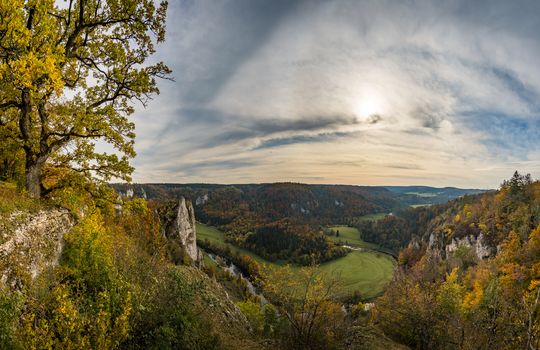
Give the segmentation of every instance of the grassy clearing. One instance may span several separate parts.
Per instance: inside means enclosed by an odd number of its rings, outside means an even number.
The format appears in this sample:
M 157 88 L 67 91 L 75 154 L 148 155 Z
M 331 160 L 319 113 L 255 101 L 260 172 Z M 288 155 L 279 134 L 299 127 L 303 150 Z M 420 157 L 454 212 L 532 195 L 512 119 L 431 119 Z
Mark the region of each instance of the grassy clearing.
M 339 276 L 341 284 L 345 292 L 349 292 L 359 291 L 363 297 L 367 299 L 372 298 L 380 294 L 383 290 L 386 284 L 391 280 L 394 270 L 394 260 L 386 254 L 369 251 L 364 252 L 354 251 L 343 257 L 320 265 L 321 270 L 328 276 Z
M 409 206 L 413 208 L 426 207 L 432 205 L 430 204 L 413 204 L 415 205 L 411 205 Z
M 251 257 L 261 264 L 269 262 L 256 254 L 250 251 L 229 243 L 224 242 L 224 233 L 213 227 L 200 223 L 196 224 L 197 235 L 197 239 L 203 241 L 207 239 L 212 243 L 218 244 L 222 246 L 228 246 L 232 252 L 237 252 L 243 255 L 247 255 Z
M 393 274 L 395 263 L 391 257 L 382 253 L 371 251 L 353 251 L 346 256 L 320 265 L 320 269 L 325 275 L 334 277 L 339 276 L 344 293 L 351 293 L 358 290 L 365 299 L 369 299 L 378 295 L 382 292 L 384 287 L 390 280 Z M 282 266 L 284 263 L 272 263 L 251 252 L 228 243 L 224 242 L 223 233 L 215 228 L 203 224 L 197 223 L 197 236 L 199 240 L 207 239 L 212 242 L 226 246 L 229 246 L 232 251 L 251 256 L 259 263 L 277 266 Z M 299 266 L 292 266 L 293 271 L 298 270 Z
M 349 245 L 355 247 L 370 249 L 375 250 L 379 250 L 378 245 L 372 243 L 366 242 L 360 239 L 360 234 L 357 228 L 345 226 L 333 226 L 328 228 L 334 231 L 339 231 L 339 237 L 333 236 L 328 237 L 335 242 L 341 244 Z
M 430 198 L 435 197 L 439 194 L 435 193 L 425 192 L 407 192 L 404 194 L 415 195 L 419 197 Z
M 367 249 L 388 254 L 395 256 L 395 253 L 388 249 L 381 247 L 377 244 L 364 241 L 360 238 L 360 233 L 357 228 L 346 226 L 333 226 L 328 228 L 335 231 L 339 229 L 339 237 L 333 236 L 329 236 L 330 239 L 337 243 L 341 245 L 348 245 L 354 247 Z
M 381 219 L 387 216 L 389 214 L 383 213 L 377 213 L 373 214 L 370 214 L 359 217 L 358 219 L 364 221 L 376 221 Z
M 378 245 L 361 240 L 358 228 L 340 225 L 338 226 L 332 226 L 328 228 L 334 231 L 339 231 L 339 237 L 333 236 L 328 237 L 337 243 L 342 244 L 348 245 L 356 247 L 370 249 L 378 251 L 384 251 L 384 249 L 381 249 Z M 383 218 L 388 214 L 381 213 L 376 214 L 371 214 L 360 217 L 359 219 L 363 221 L 375 221 Z

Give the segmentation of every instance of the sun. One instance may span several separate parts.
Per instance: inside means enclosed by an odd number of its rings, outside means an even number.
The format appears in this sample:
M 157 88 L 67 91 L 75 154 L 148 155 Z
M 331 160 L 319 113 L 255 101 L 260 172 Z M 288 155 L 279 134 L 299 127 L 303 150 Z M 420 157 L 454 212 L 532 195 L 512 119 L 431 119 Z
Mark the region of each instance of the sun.
M 383 102 L 379 94 L 374 92 L 364 93 L 357 101 L 356 104 L 355 113 L 359 119 L 364 119 L 376 114 L 381 114 L 383 111 Z

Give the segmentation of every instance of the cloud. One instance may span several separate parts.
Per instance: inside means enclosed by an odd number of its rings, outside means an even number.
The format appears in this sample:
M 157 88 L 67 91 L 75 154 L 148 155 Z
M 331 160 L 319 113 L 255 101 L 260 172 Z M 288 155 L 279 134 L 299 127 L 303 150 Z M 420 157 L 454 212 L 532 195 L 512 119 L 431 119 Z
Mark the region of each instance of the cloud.
M 325 133 L 314 135 L 300 135 L 288 137 L 280 138 L 276 138 L 265 140 L 253 149 L 260 149 L 278 147 L 298 143 L 317 143 L 326 142 L 338 139 L 346 136 L 349 134 L 340 132 L 334 133 Z
M 404 2 L 388 1 L 223 1 L 172 1 L 168 24 L 169 36 L 158 57 L 173 66 L 176 82 L 163 82 L 162 93 L 150 107 L 136 114 L 138 156 L 135 160 L 137 181 L 181 181 L 254 182 L 282 180 L 381 184 L 418 182 L 425 184 L 494 187 L 511 174 L 517 165 L 537 169 L 530 163 L 540 152 L 538 137 L 540 114 L 540 66 L 536 63 L 540 53 L 540 21 L 535 14 L 540 12 L 540 3 L 533 1 L 446 1 L 413 0 Z
M 174 166 L 167 166 L 164 170 L 175 172 L 180 171 L 187 175 L 188 173 L 190 176 L 199 175 L 204 175 L 204 172 L 208 171 L 212 169 L 217 168 L 224 170 L 234 169 L 244 167 L 253 166 L 257 164 L 257 161 L 250 159 L 225 159 L 221 160 L 208 160 L 191 163 L 187 164 L 183 164 Z
M 194 105 L 200 105 L 211 100 L 236 71 L 261 47 L 284 15 L 295 6 L 296 1 L 278 0 L 269 2 L 244 0 L 226 1 L 209 1 L 181 0 L 170 3 L 167 24 L 168 40 L 160 55 L 166 62 L 170 62 L 174 69 L 174 76 L 183 83 L 176 84 L 174 94 L 178 102 Z
M 387 168 L 397 169 L 414 170 L 420 170 L 424 169 L 420 166 L 415 164 L 397 164 L 391 163 L 386 165 Z
M 170 120 L 162 127 L 153 145 L 153 149 L 144 154 L 155 156 L 161 147 L 172 144 L 178 144 L 180 135 L 184 144 L 183 150 L 188 150 L 218 147 L 246 141 L 251 144 L 257 144 L 268 138 L 275 138 L 302 137 L 306 138 L 334 130 L 342 130 L 362 124 L 375 124 L 381 121 L 381 116 L 371 116 L 365 121 L 359 121 L 356 117 L 344 115 L 320 116 L 312 116 L 300 118 L 253 118 L 223 114 L 216 110 L 187 108 L 177 110 L 178 117 Z M 190 133 L 185 133 L 186 127 L 197 130 Z M 345 135 L 344 131 L 335 135 Z M 232 119 L 235 123 L 229 123 Z

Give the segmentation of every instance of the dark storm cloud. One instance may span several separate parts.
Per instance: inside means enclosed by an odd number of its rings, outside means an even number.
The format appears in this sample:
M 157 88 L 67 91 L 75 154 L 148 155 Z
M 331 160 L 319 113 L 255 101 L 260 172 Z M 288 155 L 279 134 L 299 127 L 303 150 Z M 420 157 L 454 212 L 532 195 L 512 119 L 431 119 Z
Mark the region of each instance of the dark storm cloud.
M 422 127 L 431 129 L 436 130 L 441 127 L 441 122 L 445 119 L 446 115 L 443 110 L 439 110 L 437 106 L 424 105 L 417 108 L 412 114 L 413 117 L 418 119 Z
M 314 131 L 329 128 L 333 128 L 339 126 L 360 124 L 356 117 L 348 116 L 305 116 L 304 119 L 293 120 L 281 119 L 270 119 L 260 120 L 253 122 L 253 129 L 263 130 L 268 134 L 287 131 Z
M 280 133 L 292 133 L 327 130 L 346 125 L 355 125 L 357 121 L 349 118 L 337 117 L 313 117 L 315 118 L 296 120 L 282 120 L 278 119 L 245 121 L 244 123 L 239 123 L 232 129 L 219 132 L 215 136 L 200 143 L 201 147 L 213 147 L 225 144 L 229 144 L 246 140 L 256 140 Z M 296 138 L 298 144 L 302 140 L 309 140 L 309 137 L 301 135 L 291 136 L 290 139 Z M 341 135 L 345 135 L 345 133 L 335 133 L 336 136 Z
M 228 114 L 216 110 L 204 108 L 185 108 L 176 110 L 177 118 L 169 122 L 164 128 L 164 133 L 174 131 L 175 128 L 179 128 L 187 124 L 208 124 L 215 125 L 216 123 L 229 124 L 236 124 L 264 134 L 269 134 L 277 132 L 306 130 L 307 131 L 318 130 L 324 128 L 342 125 L 352 125 L 360 123 L 354 116 L 339 115 L 323 116 L 307 116 L 285 119 L 281 116 L 276 116 L 273 118 L 251 118 Z M 369 123 L 375 124 L 381 120 L 380 116 L 374 115 L 369 118 Z

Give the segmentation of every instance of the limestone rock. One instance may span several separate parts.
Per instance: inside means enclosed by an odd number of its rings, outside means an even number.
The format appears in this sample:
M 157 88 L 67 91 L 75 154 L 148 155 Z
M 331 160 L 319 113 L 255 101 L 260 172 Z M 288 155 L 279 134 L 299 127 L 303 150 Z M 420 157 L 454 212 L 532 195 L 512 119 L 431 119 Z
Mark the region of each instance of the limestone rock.
M 208 194 L 203 194 L 205 195 L 199 196 L 197 197 L 195 205 L 198 206 L 200 206 L 206 204 L 208 202 L 209 198 Z
M 70 231 L 74 224 L 74 220 L 67 210 L 55 209 L 51 210 L 42 210 L 36 213 L 31 213 L 19 211 L 11 213 L 8 217 L 0 217 L 0 285 L 6 285 L 14 289 L 18 289 L 26 282 L 33 279 L 46 269 L 57 265 L 62 251 L 64 234 Z
M 464 237 L 460 239 L 452 238 L 451 242 L 445 248 L 447 256 L 451 253 L 455 252 L 460 246 L 465 246 L 473 249 L 478 259 L 481 260 L 489 257 L 494 256 L 494 251 L 486 242 L 483 233 L 480 233 L 477 238 L 473 235 L 469 235 Z
M 182 197 L 180 200 L 168 204 L 161 210 L 160 217 L 162 224 L 163 235 L 169 240 L 179 245 L 197 266 L 202 262 L 202 255 L 200 251 L 197 247 L 196 238 L 196 230 L 194 210 L 191 202 Z

